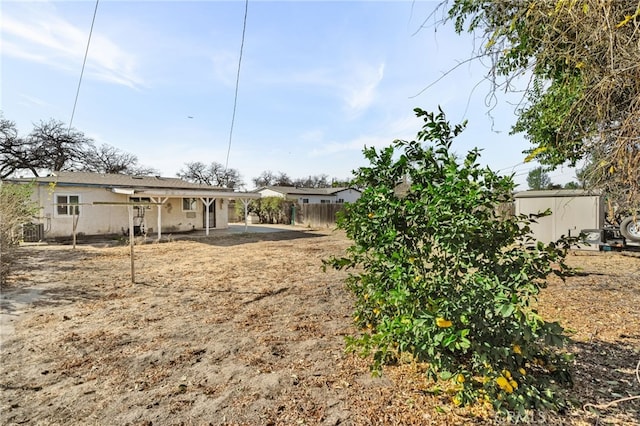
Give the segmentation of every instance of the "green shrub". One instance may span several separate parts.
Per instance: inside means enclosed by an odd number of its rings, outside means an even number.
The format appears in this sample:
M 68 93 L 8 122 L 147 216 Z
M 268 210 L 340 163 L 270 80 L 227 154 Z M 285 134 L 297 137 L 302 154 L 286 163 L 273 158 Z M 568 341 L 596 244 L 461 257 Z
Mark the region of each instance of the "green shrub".
M 453 403 L 464 405 L 481 401 L 501 410 L 544 408 L 561 409 L 566 403 L 562 386 L 571 382 L 568 364 L 570 356 L 559 351 L 565 340 L 560 324 L 545 322 L 531 306 L 550 273 L 564 277 L 569 271 L 563 261 L 571 241 L 565 239 L 548 245 L 533 242 L 529 225 L 534 218 L 509 214 L 504 207 L 513 201 L 514 184 L 511 177 L 503 177 L 478 164 L 479 151 L 475 148 L 460 160 L 451 151 L 452 140 L 464 129 L 464 124 L 451 127 L 441 110 L 437 115 L 416 109 L 417 116 L 423 118 L 424 124 L 415 141 L 397 140 L 386 149 L 365 148 L 364 155 L 372 165 L 355 170 L 355 184 L 365 189 L 357 202 L 347 205 L 337 224 L 353 242 L 343 257 L 333 257 L 324 263 L 339 269 L 353 267 L 346 284 L 356 297 L 354 319 L 362 333 L 348 339 L 348 347 L 366 356 L 373 355 L 373 370 L 378 371 L 384 363 L 396 362 L 403 353 L 428 365 L 427 374 L 437 382 L 432 391 L 449 393 Z M 432 142 L 431 146 L 423 146 L 423 142 Z
M 251 201 L 248 206 L 248 213 L 254 213 L 260 218 L 260 223 L 271 224 L 286 224 L 291 223 L 291 208 L 292 202 L 280 197 L 273 196 L 269 197 L 264 197 L 257 199 Z M 244 211 L 241 216 L 244 218 Z
M 4 283 L 11 259 L 11 253 L 13 249 L 19 242 L 20 237 L 19 226 L 31 221 L 32 217 L 37 214 L 37 206 L 31 201 L 32 185 L 23 185 L 0 182 L 0 283 Z

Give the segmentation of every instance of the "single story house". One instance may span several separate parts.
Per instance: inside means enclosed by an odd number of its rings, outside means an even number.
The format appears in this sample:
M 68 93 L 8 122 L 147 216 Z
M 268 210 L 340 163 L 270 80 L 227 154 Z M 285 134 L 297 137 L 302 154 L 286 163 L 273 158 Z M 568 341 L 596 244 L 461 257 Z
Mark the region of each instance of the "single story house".
M 295 201 L 301 204 L 330 204 L 352 202 L 357 201 L 360 197 L 362 192 L 357 189 L 348 187 L 322 188 L 308 188 L 289 186 L 264 186 L 253 191 L 258 193 L 263 197 L 280 197 L 291 201 Z
M 32 199 L 39 205 L 40 213 L 36 220 L 44 234 L 44 238 L 66 237 L 73 234 L 98 235 L 127 234 L 132 222 L 136 231 L 157 234 L 158 241 L 163 233 L 197 230 L 221 229 L 228 228 L 228 200 L 242 200 L 246 205 L 250 199 L 260 198 L 260 194 L 235 192 L 230 189 L 189 182 L 180 179 L 155 176 L 139 176 L 82 172 L 55 172 L 46 177 L 6 179 L 10 183 L 34 184 Z

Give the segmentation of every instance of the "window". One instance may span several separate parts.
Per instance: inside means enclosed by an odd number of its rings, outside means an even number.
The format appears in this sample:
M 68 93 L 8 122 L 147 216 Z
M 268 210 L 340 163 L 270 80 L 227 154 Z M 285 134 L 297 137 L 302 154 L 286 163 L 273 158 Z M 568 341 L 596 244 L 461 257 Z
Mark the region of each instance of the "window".
M 182 201 L 182 210 L 188 212 L 196 211 L 197 207 L 197 199 L 195 198 L 183 198 Z
M 136 210 L 136 216 L 139 217 L 144 217 L 144 210 L 147 209 L 151 209 L 151 205 L 135 205 L 134 207 Z M 134 202 L 134 203 L 138 202 L 143 203 L 150 203 L 151 199 L 148 197 L 130 197 L 130 202 Z
M 151 199 L 148 197 L 130 197 L 130 202 L 137 203 L 135 202 L 146 203 L 151 203 Z M 145 207 L 149 207 L 151 206 L 147 206 Z
M 304 198 L 302 199 L 301 199 L 303 204 L 307 204 L 309 203 L 309 199 L 308 198 Z
M 138 203 L 146 204 L 150 204 L 152 200 L 148 197 L 130 197 L 130 202 L 135 203 L 140 202 Z M 142 205 L 138 206 L 134 207 L 140 209 L 143 208 L 149 209 L 152 207 L 149 205 Z
M 340 198 L 337 200 L 337 203 L 344 203 L 344 199 Z
M 79 195 L 56 195 L 56 211 L 57 215 L 79 215 L 79 206 L 73 206 L 73 204 L 79 204 Z
M 319 202 L 321 202 L 321 204 L 330 204 L 331 202 L 331 200 L 323 199 Z

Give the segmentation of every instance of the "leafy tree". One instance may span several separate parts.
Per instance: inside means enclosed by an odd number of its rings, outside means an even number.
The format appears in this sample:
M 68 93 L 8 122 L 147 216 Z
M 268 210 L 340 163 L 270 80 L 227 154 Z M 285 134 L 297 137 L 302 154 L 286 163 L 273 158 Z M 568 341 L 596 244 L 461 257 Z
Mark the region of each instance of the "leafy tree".
M 570 181 L 565 184 L 563 188 L 566 189 L 581 189 L 581 187 L 579 183 L 574 181 Z
M 548 174 L 543 167 L 538 167 L 531 170 L 528 174 L 527 178 L 527 182 L 529 189 L 533 190 L 537 190 L 548 189 L 552 186 L 551 180 Z
M 453 0 L 448 2 L 447 21 L 454 21 L 456 32 L 470 31 L 482 40 L 476 43 L 476 56 L 489 58 L 492 62 L 488 77 L 495 90 L 513 88 L 512 81 L 528 72 L 532 79 L 525 92 L 525 99 L 513 132 L 524 132 L 533 145 L 527 159 L 537 159 L 542 165 L 557 166 L 567 161 L 572 165 L 582 158 L 593 156 L 598 160 L 588 171 L 593 173 L 588 179 L 594 186 L 607 189 L 625 188 L 618 201 L 638 206 L 640 201 L 640 80 L 637 73 L 640 51 L 637 47 L 640 36 L 640 5 L 637 1 L 564 0 L 532 2 L 504 0 Z
M 549 274 L 566 275 L 564 259 L 569 246 L 567 240 L 553 244 L 532 243 L 529 216 L 504 214 L 499 207 L 513 201 L 514 184 L 512 178 L 499 176 L 478 164 L 479 152 L 476 148 L 459 160 L 451 151 L 452 140 L 464 129 L 463 125 L 451 127 L 442 112 L 435 114 L 416 109 L 424 124 L 415 141 L 396 140 L 392 146 L 380 150 L 366 148 L 363 153 L 371 165 L 355 171 L 355 184 L 365 189 L 357 202 L 348 205 L 337 223 L 353 242 L 345 257 L 334 257 L 324 263 L 339 269 L 351 269 L 346 285 L 356 296 L 354 320 L 361 333 L 347 340 L 349 347 L 373 358 L 373 368 L 377 370 L 385 363 L 408 357 L 425 362 L 426 374 L 437 382 L 431 392 L 449 394 L 454 404 L 469 404 L 487 400 L 496 409 L 560 408 L 567 403 L 561 385 L 571 382 L 567 357 L 557 349 L 565 342 L 560 324 L 547 322 L 536 313 L 534 303 Z M 397 191 L 398 182 L 409 182 L 405 191 Z
M 230 188 L 239 188 L 244 186 L 240 173 L 236 169 L 230 168 L 225 168 L 225 166 L 217 162 L 213 162 L 207 165 L 201 162 L 188 162 L 177 174 L 179 178 L 189 181 L 214 186 Z
M 137 156 L 122 151 L 115 147 L 105 144 L 98 146 L 89 145 L 84 152 L 79 170 L 84 171 L 100 173 L 136 175 L 155 175 L 159 172 L 152 168 L 138 165 L 138 160 Z

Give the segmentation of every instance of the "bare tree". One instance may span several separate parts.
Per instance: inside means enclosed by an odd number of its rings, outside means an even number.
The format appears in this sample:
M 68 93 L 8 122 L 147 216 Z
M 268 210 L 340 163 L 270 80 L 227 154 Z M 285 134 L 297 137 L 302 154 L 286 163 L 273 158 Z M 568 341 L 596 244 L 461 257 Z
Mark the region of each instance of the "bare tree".
M 157 170 L 139 164 L 136 156 L 106 144 L 96 147 L 91 138 L 85 136 L 83 132 L 67 128 L 63 122 L 52 119 L 35 124 L 31 133 L 25 139 L 19 136 L 14 122 L 3 118 L 0 114 L 0 178 L 5 178 L 20 170 L 29 170 L 35 177 L 44 171 L 58 171 L 62 170 L 139 175 L 158 174 Z
M 107 144 L 103 144 L 98 147 L 91 145 L 84 153 L 80 170 L 85 171 L 101 173 L 139 175 L 151 175 L 158 174 L 158 171 L 149 167 L 139 165 L 137 156 L 120 150 L 117 148 Z
M 6 119 L 0 115 L 0 178 L 6 178 L 16 171 L 25 168 L 27 156 L 24 142 L 19 136 L 14 122 Z
M 258 177 L 253 179 L 253 181 L 256 187 L 269 186 L 294 186 L 294 182 L 287 174 L 283 172 L 279 172 L 275 173 L 269 170 L 262 172 Z
M 201 162 L 188 162 L 177 174 L 179 178 L 189 181 L 214 186 L 229 188 L 242 188 L 244 183 L 238 170 L 231 168 L 225 168 L 225 166 L 217 162 L 213 162 L 207 165 Z
M 299 187 L 314 188 L 324 188 L 331 187 L 331 183 L 329 180 L 329 176 L 325 174 L 321 174 L 319 175 L 311 175 L 305 178 L 299 178 L 294 180 L 293 183 L 294 185 Z
M 82 132 L 75 129 L 69 129 L 60 121 L 51 119 L 47 122 L 41 121 L 26 138 L 26 147 L 29 154 L 24 165 L 38 177 L 40 170 L 58 171 L 65 170 L 78 170 L 82 168 L 82 162 L 85 152 L 93 145 L 93 141 Z

